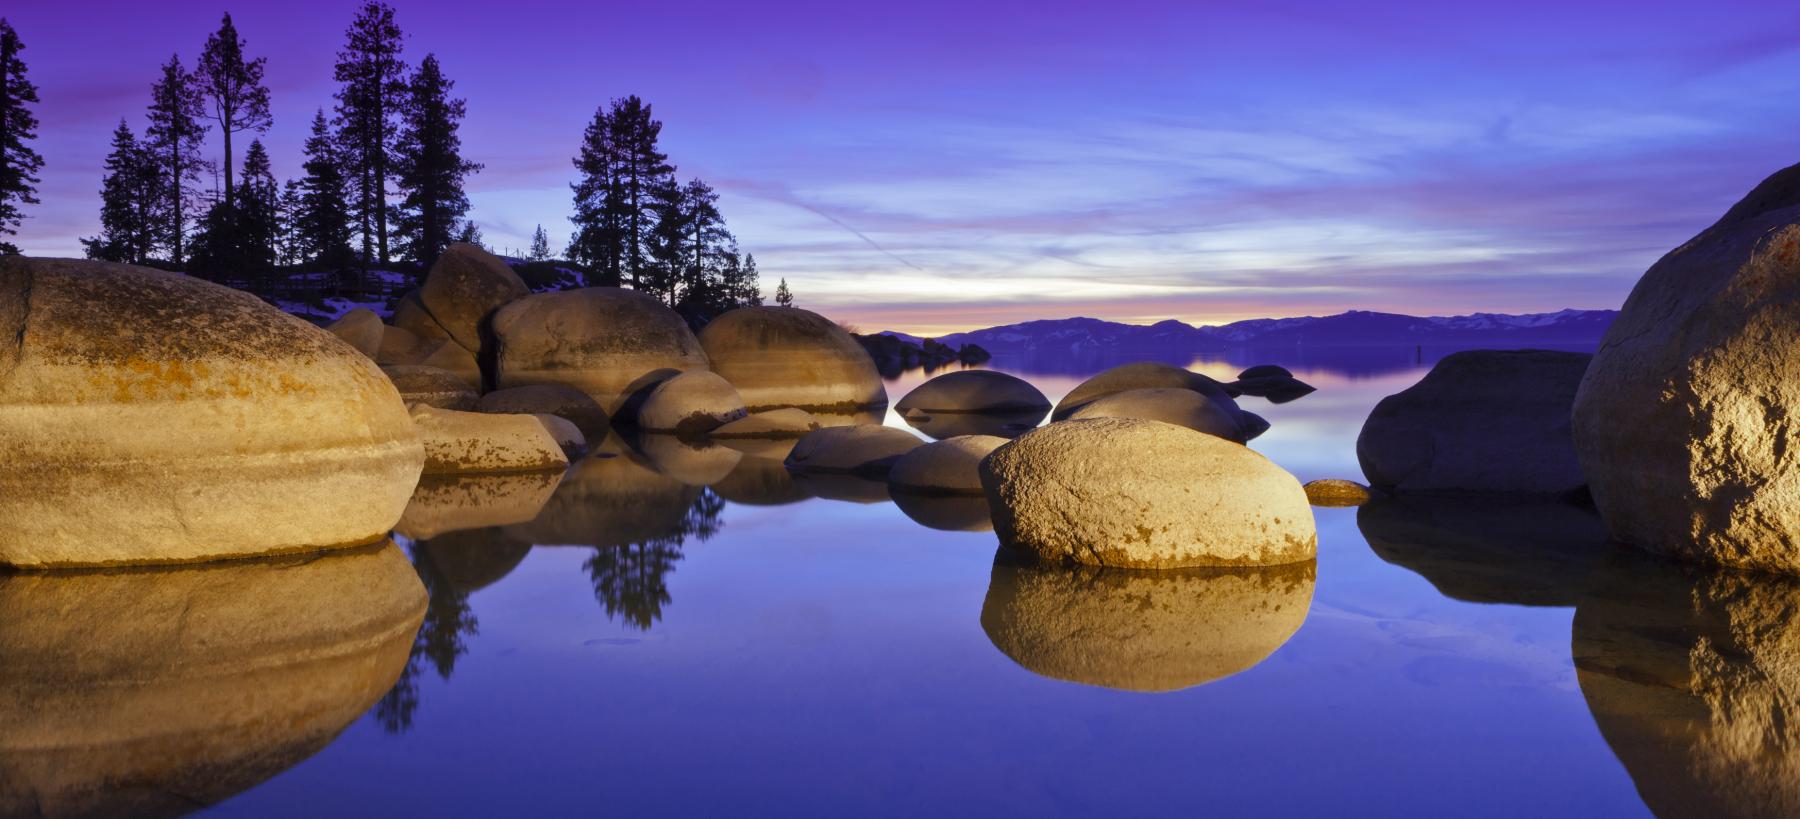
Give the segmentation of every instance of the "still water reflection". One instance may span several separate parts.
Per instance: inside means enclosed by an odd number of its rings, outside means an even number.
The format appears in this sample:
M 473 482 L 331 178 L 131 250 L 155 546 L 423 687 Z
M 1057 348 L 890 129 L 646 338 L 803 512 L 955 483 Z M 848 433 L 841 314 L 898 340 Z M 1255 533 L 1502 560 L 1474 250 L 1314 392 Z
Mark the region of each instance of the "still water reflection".
M 1315 511 L 1321 536 L 1317 563 L 1278 569 L 1144 573 L 1036 568 L 999 551 L 979 499 L 891 495 L 884 484 L 845 477 L 795 479 L 780 466 L 791 441 L 698 446 L 668 438 L 612 436 L 561 476 L 466 479 L 422 485 L 398 532 L 400 547 L 309 560 L 137 573 L 0 578 L 0 807 L 14 813 L 181 812 L 199 807 L 245 815 L 1171 815 L 1794 815 L 1799 598 L 1792 583 L 1698 574 L 1615 555 L 1590 510 L 1418 500 Z M 1228 379 L 1246 364 L 1283 363 L 1320 391 L 1288 405 L 1244 400 L 1274 425 L 1254 446 L 1301 478 L 1358 477 L 1352 441 L 1374 402 L 1413 383 L 1443 351 L 1408 349 L 1264 352 L 1177 362 Z M 994 360 L 1056 399 L 1111 360 Z M 915 371 L 888 385 L 896 398 L 927 377 Z

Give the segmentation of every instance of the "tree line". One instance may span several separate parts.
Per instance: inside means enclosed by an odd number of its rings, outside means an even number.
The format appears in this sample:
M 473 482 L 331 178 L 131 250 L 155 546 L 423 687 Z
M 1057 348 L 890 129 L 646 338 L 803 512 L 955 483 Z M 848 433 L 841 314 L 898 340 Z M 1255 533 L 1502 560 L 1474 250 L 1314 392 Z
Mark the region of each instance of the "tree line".
M 464 158 L 459 130 L 467 109 L 434 53 L 410 66 L 393 8 L 373 0 L 362 6 L 349 26 L 334 67 L 334 105 L 315 111 L 302 151 L 301 176 L 278 182 L 261 136 L 273 126 L 263 57 L 253 57 L 228 12 L 189 65 L 176 53 L 157 70 L 140 131 L 122 118 L 113 133 L 102 177 L 99 234 L 81 239 L 88 257 L 183 271 L 269 296 L 295 295 L 294 288 L 375 295 L 413 284 L 452 241 L 482 241 L 469 213 L 465 182 L 483 167 Z M 534 234 L 528 261 L 572 267 L 586 285 L 629 286 L 652 294 L 698 324 L 734 306 L 762 303 L 756 259 L 740 250 L 719 209 L 717 192 L 698 177 L 682 181 L 658 142 L 662 127 L 649 104 L 633 94 L 601 105 L 585 129 L 574 162 L 572 234 L 559 262 L 541 225 Z M 10 25 L 0 18 L 0 239 L 17 233 L 25 205 L 34 204 L 43 159 L 30 148 L 38 123 L 28 106 L 39 102 L 19 54 L 24 47 Z M 793 304 L 785 279 L 775 292 L 778 304 Z M 207 136 L 217 131 L 221 153 L 207 156 Z M 1 241 L 0 252 L 18 251 Z

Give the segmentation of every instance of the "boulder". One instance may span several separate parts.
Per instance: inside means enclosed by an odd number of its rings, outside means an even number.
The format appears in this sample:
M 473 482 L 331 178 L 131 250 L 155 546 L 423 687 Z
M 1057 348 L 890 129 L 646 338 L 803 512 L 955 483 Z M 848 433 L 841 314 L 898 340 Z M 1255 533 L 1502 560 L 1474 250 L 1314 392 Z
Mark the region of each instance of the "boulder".
M 1381 560 L 1418 572 L 1445 597 L 1469 602 L 1537 606 L 1575 606 L 1585 592 L 1594 569 L 1612 550 L 1603 524 L 1592 510 L 1573 504 L 1535 498 L 1412 495 L 1374 500 L 1357 510 L 1357 524 L 1370 548 Z
M 498 343 L 496 386 L 504 388 L 538 384 L 561 384 L 577 388 L 591 396 L 616 422 L 622 420 L 620 411 L 629 396 L 645 386 L 645 378 L 663 370 L 672 371 L 653 379 L 650 384 L 676 372 L 707 369 L 707 356 L 681 317 L 647 294 L 619 288 L 587 288 L 528 296 L 502 308 L 491 320 Z
M 571 421 L 556 415 L 544 413 L 532 414 L 556 442 L 568 458 L 573 460 L 586 450 L 586 437 Z
M 928 415 L 918 411 L 901 419 L 908 425 L 937 441 L 969 435 L 995 436 L 1009 439 L 1014 438 L 1036 427 L 1043 421 L 1045 413 L 1041 409 L 1016 413 L 941 413 Z
M 1328 507 L 1351 507 L 1360 506 L 1370 501 L 1372 497 L 1369 488 L 1357 482 L 1341 479 L 1318 479 L 1302 485 L 1309 501 L 1313 506 Z
M 1239 416 L 1234 407 L 1220 405 L 1197 391 L 1173 388 L 1153 388 L 1123 391 L 1102 396 L 1085 404 L 1068 416 L 1069 420 L 1101 418 L 1132 418 L 1169 423 L 1238 443 L 1244 442 Z
M 450 334 L 424 306 L 420 300 L 418 291 L 414 290 L 404 294 L 397 300 L 393 315 L 393 323 L 395 327 L 402 329 L 433 349 L 439 344 L 450 339 Z
M 709 432 L 709 436 L 716 439 L 775 439 L 798 438 L 822 426 L 811 414 L 803 410 L 791 408 L 785 408 L 754 413 L 718 426 Z
M 584 392 L 569 386 L 557 384 L 543 384 L 498 390 L 481 396 L 474 407 L 477 412 L 527 414 L 551 414 L 571 421 L 588 441 L 593 442 L 606 439 L 609 428 L 608 418 L 603 408 Z
M 1106 395 L 1130 390 L 1166 388 L 1185 389 L 1201 393 L 1216 404 L 1237 410 L 1235 402 L 1219 382 L 1207 376 L 1178 367 L 1156 362 L 1136 362 L 1112 368 L 1091 377 L 1074 388 L 1057 404 L 1051 414 L 1052 421 L 1065 420 L 1083 405 Z
M 479 389 L 484 382 L 482 372 L 475 355 L 453 341 L 444 341 L 418 361 L 421 366 L 433 367 L 454 374 L 472 389 Z
M 1317 573 L 1313 560 L 1277 567 L 1195 568 L 1161 571 L 1048 566 L 1012 555 L 1003 549 L 996 559 L 980 618 L 982 628 L 997 649 L 1027 670 L 1046 677 L 1108 688 L 1149 692 L 1166 692 L 1192 687 L 1246 671 L 1268 658 L 1298 630 L 1309 612 Z
M 392 325 L 383 325 L 381 343 L 374 358 L 379 365 L 406 364 L 418 364 L 433 351 L 433 346 L 407 330 Z
M 497 474 L 430 475 L 422 478 L 394 531 L 414 541 L 433 539 L 449 532 L 486 528 L 526 522 L 535 518 L 557 486 L 562 475 L 551 471 Z
M 385 326 L 377 314 L 365 308 L 358 308 L 350 311 L 340 318 L 325 326 L 326 330 L 352 346 L 368 358 L 377 359 L 382 346 L 385 332 Z
M 1711 227 L 1657 261 L 1636 285 L 1592 360 L 1574 402 L 1573 440 L 1594 500 L 1615 538 L 1640 548 L 1694 562 L 1787 573 L 1800 570 L 1800 424 L 1800 236 L 1800 165 L 1774 174 Z
M 981 476 L 1000 540 L 1051 561 L 1150 569 L 1196 566 L 1275 565 L 1313 559 L 1317 535 L 1305 494 L 1296 478 L 1241 444 L 1166 423 L 1133 419 L 1091 419 L 1056 423 L 1027 434 L 990 454 L 981 464 Z
M 1049 400 L 1030 383 L 1009 374 L 991 370 L 963 370 L 943 374 L 933 378 L 909 392 L 893 407 L 902 416 L 949 414 L 1037 414 L 1030 424 L 1035 425 L 1052 408 Z
M 901 430 L 886 426 L 864 425 L 845 427 L 827 427 L 809 433 L 799 439 L 784 462 L 788 469 L 798 472 L 852 474 L 868 478 L 884 478 L 897 459 L 923 443 L 916 437 Z
M 558 443 L 534 416 L 453 411 L 417 404 L 411 406 L 411 414 L 425 446 L 425 475 L 520 472 L 563 469 L 569 462 Z
M 1569 351 L 1465 351 L 1446 356 L 1417 384 L 1379 402 L 1363 426 L 1357 441 L 1357 455 L 1370 485 L 1387 493 L 1485 493 L 1565 495 L 1578 491 L 1585 484 L 1570 437 L 1570 408 L 1589 356 Z
M 638 410 L 636 422 L 639 429 L 649 432 L 671 433 L 690 435 L 706 433 L 722 425 L 744 418 L 747 414 L 744 402 L 731 384 L 715 373 L 697 370 L 678 374 L 659 383 L 650 391 Z
M 433 265 L 419 291 L 419 301 L 452 339 L 468 351 L 481 351 L 484 347 L 485 323 L 497 309 L 530 294 L 529 289 L 505 262 L 477 246 L 469 243 L 455 243 L 448 246 Z
M 13 257 L 0 257 L 0 332 L 10 341 L 0 359 L 0 563 L 35 567 L 184 562 L 355 545 L 381 539 L 400 517 L 423 463 L 423 452 L 396 389 L 373 363 L 329 333 L 249 295 L 178 274 L 100 262 Z
M 1240 409 L 1238 413 L 1239 427 L 1239 433 L 1246 442 L 1256 439 L 1269 430 L 1271 426 L 1270 422 L 1258 414 Z
M 746 307 L 727 312 L 707 324 L 699 337 L 713 370 L 735 386 L 751 412 L 792 406 L 814 412 L 852 412 L 886 405 L 887 398 L 880 376 L 867 352 L 847 331 L 820 315 L 796 308 L 772 307 Z
M 1280 377 L 1293 378 L 1292 372 L 1285 368 L 1277 365 L 1266 364 L 1253 366 L 1240 372 L 1238 376 L 1239 381 L 1258 379 L 1269 377 Z
M 984 496 L 978 468 L 981 460 L 994 450 L 1008 443 L 1008 439 L 994 436 L 962 436 L 919 446 L 910 450 L 895 461 L 888 477 L 891 488 L 916 493 L 977 496 Z
M 418 365 L 391 365 L 381 367 L 406 404 L 423 404 L 442 409 L 465 411 L 473 409 L 478 401 L 477 393 L 462 379 L 454 374 L 438 368 Z
M 1313 392 L 1317 389 L 1291 376 L 1275 375 L 1266 375 L 1253 378 L 1242 378 L 1225 386 L 1230 394 L 1237 396 L 1245 395 L 1264 398 L 1275 404 L 1289 403 Z
M 427 593 L 404 552 L 385 541 L 377 548 L 344 549 L 329 554 L 223 561 L 193 566 L 13 574 L 0 581 L 0 749 L 0 813 L 11 816 L 177 816 L 220 803 L 312 757 L 368 713 L 396 683 L 407 663 L 427 605 Z

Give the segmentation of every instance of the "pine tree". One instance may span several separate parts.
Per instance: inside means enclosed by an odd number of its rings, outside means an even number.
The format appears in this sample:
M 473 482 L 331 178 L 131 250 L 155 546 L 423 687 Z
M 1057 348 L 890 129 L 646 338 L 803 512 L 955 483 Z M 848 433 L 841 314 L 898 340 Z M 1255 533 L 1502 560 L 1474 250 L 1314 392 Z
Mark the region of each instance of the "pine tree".
M 266 280 L 278 263 L 279 239 L 281 232 L 281 191 L 273 173 L 269 155 L 259 139 L 254 138 L 245 155 L 241 184 L 236 202 L 227 199 L 227 204 L 240 212 L 244 233 L 240 238 L 247 257 L 253 250 L 257 271 Z
M 759 276 L 754 256 L 750 254 L 745 255 L 741 261 L 734 254 L 729 262 L 729 267 L 726 277 L 726 288 L 733 306 L 761 306 L 763 302 L 760 290 Z
M 299 242 L 298 220 L 303 208 L 303 187 L 300 181 L 291 178 L 284 181 L 278 202 L 277 265 L 284 267 L 300 265 L 304 257 Z
M 161 206 L 166 196 L 157 161 L 135 137 L 128 124 L 122 119 L 113 135 L 112 148 L 105 161 L 106 172 L 102 180 L 101 232 L 99 236 L 81 239 L 88 258 L 142 265 L 151 261 L 162 224 Z
M 220 199 L 210 208 L 194 241 L 190 269 L 196 274 L 222 283 L 268 294 L 275 265 L 276 237 L 279 231 L 278 219 L 279 193 L 271 169 L 268 155 L 260 140 L 253 140 L 245 155 L 243 178 L 235 199 Z
M 668 190 L 674 187 L 674 169 L 657 145 L 662 123 L 653 118 L 651 107 L 634 94 L 614 102 L 610 116 L 620 164 L 617 177 L 617 201 L 611 206 L 621 214 L 618 220 L 625 241 L 623 269 L 635 287 L 641 273 L 646 272 L 649 260 L 649 245 L 660 205 L 667 200 Z
M 593 283 L 603 286 L 621 286 L 623 282 L 623 234 L 619 222 L 619 213 L 615 206 L 618 199 L 618 151 L 612 137 L 611 116 L 603 105 L 585 129 L 582 144 L 573 162 L 580 176 L 571 185 L 574 196 L 574 214 L 571 219 L 576 228 L 567 251 L 568 258 L 592 269 L 596 275 Z
M 794 306 L 794 300 L 793 295 L 784 277 L 780 281 L 775 296 L 776 305 L 783 307 L 790 307 Z
M 487 250 L 480 228 L 472 221 L 465 221 L 456 241 L 462 243 L 470 244 Z
M 162 68 L 162 77 L 152 86 L 152 99 L 148 111 L 149 124 L 143 142 L 160 166 L 159 174 L 165 187 L 159 242 L 170 250 L 169 260 L 179 270 L 184 262 L 184 242 L 188 226 L 188 215 L 195 205 L 195 198 L 187 183 L 198 182 L 205 165 L 200 155 L 207 126 L 201 119 L 204 115 L 203 98 L 192 74 L 183 69 L 177 54 Z
M 402 59 L 402 35 L 395 22 L 393 9 L 381 2 L 366 2 L 346 33 L 346 47 L 338 53 L 334 77 L 342 86 L 337 93 L 336 121 L 344 161 L 354 187 L 356 220 L 362 239 L 364 269 L 372 258 L 385 267 L 390 261 L 388 183 L 393 174 L 393 147 L 398 134 L 397 122 L 407 99 L 406 67 Z
M 464 188 L 465 178 L 483 166 L 463 159 L 458 131 L 466 110 L 465 101 L 448 95 L 455 83 L 444 77 L 435 55 L 428 54 L 410 81 L 401 134 L 395 151 L 399 190 L 404 194 L 397 229 L 413 259 L 428 269 L 452 240 L 455 228 L 470 208 Z
M 650 106 L 634 95 L 612 101 L 609 108 L 598 111 L 585 132 L 583 143 L 574 163 L 581 176 L 574 184 L 576 232 L 569 255 L 596 270 L 600 284 L 630 284 L 641 289 L 665 290 L 652 280 L 667 274 L 653 269 L 658 215 L 667 208 L 674 181 L 674 169 L 657 145 L 662 124 L 653 118 Z
M 40 181 L 36 175 L 43 165 L 43 158 L 28 145 L 37 135 L 38 120 L 27 106 L 38 102 L 37 90 L 27 77 L 27 66 L 19 56 L 24 46 L 13 28 L 4 18 L 0 18 L 0 237 L 15 235 L 23 218 L 22 205 L 38 204 L 35 185 Z M 19 253 L 18 248 L 0 240 L 0 254 Z
M 551 260 L 551 252 L 548 237 L 542 225 L 538 224 L 534 232 L 528 257 L 530 261 L 539 262 Z
M 312 123 L 310 136 L 304 143 L 303 177 L 298 183 L 298 211 L 294 217 L 294 242 L 301 264 L 309 264 L 326 270 L 339 271 L 348 267 L 351 261 L 352 215 L 350 208 L 350 182 L 337 144 L 334 140 L 323 112 L 318 110 Z
M 223 140 L 223 166 L 224 202 L 231 203 L 234 198 L 234 187 L 232 135 L 246 131 L 266 132 L 272 122 L 269 107 L 269 91 L 263 84 L 265 58 L 245 61 L 244 44 L 233 24 L 230 14 L 226 13 L 217 32 L 209 36 L 196 69 L 196 79 L 210 105 L 207 115 L 218 124 Z

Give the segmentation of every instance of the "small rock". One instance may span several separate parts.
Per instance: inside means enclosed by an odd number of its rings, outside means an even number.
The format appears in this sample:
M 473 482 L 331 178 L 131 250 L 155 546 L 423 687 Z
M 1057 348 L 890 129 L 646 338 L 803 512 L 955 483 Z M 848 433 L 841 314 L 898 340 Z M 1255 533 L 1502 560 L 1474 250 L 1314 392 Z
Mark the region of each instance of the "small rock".
M 434 475 L 422 478 L 394 531 L 415 541 L 432 539 L 451 532 L 522 523 L 533 520 L 551 496 L 560 479 L 560 473 L 546 471 L 522 473 L 488 474 Z
M 420 360 L 419 364 L 423 366 L 434 367 L 454 374 L 472 389 L 478 389 L 483 383 L 482 373 L 474 354 L 452 340 L 447 340 L 439 344 L 437 348 Z
M 527 414 L 549 414 L 563 418 L 573 423 L 588 442 L 604 441 L 610 431 L 606 412 L 586 393 L 566 385 L 546 384 L 511 388 L 488 393 L 480 397 L 474 408 L 477 412 Z
M 349 344 L 367 357 L 374 359 L 378 357 L 383 341 L 385 326 L 378 315 L 365 308 L 355 308 L 337 320 L 325 326 L 326 330 Z
M 520 472 L 564 469 L 570 462 L 558 443 L 534 416 L 478 413 L 439 409 L 422 404 L 411 406 L 411 415 L 424 443 L 426 462 L 424 472 L 428 474 L 487 473 Z
M 899 457 L 923 444 L 918 438 L 901 430 L 886 426 L 865 425 L 844 427 L 828 427 L 813 431 L 800 438 L 784 462 L 789 469 L 796 472 L 835 473 L 854 474 L 872 478 L 884 478 Z
M 716 427 L 708 434 L 714 439 L 742 439 L 746 438 L 767 439 L 797 438 L 821 427 L 816 418 L 806 411 L 792 408 L 785 408 L 754 413 Z
M 1238 377 L 1239 381 L 1257 379 L 1267 377 L 1278 377 L 1293 378 L 1292 372 L 1282 366 L 1265 364 L 1251 367 L 1239 373 Z
M 571 421 L 556 415 L 545 413 L 533 413 L 533 417 L 540 422 L 570 460 L 577 458 L 586 450 L 586 440 L 584 434 Z
M 1316 391 L 1316 388 L 1290 376 L 1271 375 L 1253 378 L 1242 378 L 1230 385 L 1237 394 L 1264 398 L 1274 404 L 1288 403 Z
M 963 370 L 938 375 L 914 389 L 893 406 L 901 416 L 967 413 L 992 414 L 1037 414 L 1029 425 L 1035 425 L 1051 407 L 1049 400 L 1030 383 L 1011 375 L 991 370 Z
M 435 348 L 409 331 L 396 326 L 383 325 L 383 333 L 380 346 L 375 357 L 376 362 L 381 365 L 402 364 L 419 364 Z
M 393 325 L 407 331 L 425 345 L 429 345 L 434 349 L 437 344 L 451 338 L 449 333 L 420 301 L 418 291 L 414 290 L 404 294 L 397 300 L 393 316 Z
M 900 457 L 893 465 L 888 477 L 892 489 L 916 493 L 980 496 L 984 495 L 978 468 L 981 460 L 996 449 L 1008 443 L 1009 439 L 993 436 L 962 436 L 916 447 Z
M 1372 497 L 1369 488 L 1357 482 L 1341 479 L 1319 479 L 1305 483 L 1303 487 L 1310 503 L 1315 506 L 1326 507 L 1351 507 L 1360 506 L 1370 501 Z
M 1103 396 L 1129 390 L 1163 388 L 1185 389 L 1198 392 L 1220 405 L 1236 409 L 1236 404 L 1220 383 L 1210 377 L 1181 368 L 1156 362 L 1136 362 L 1115 367 L 1091 377 L 1074 388 L 1057 405 L 1050 415 L 1053 421 L 1064 420 L 1082 406 Z
M 744 418 L 747 414 L 743 401 L 733 386 L 717 374 L 707 371 L 691 371 L 678 374 L 664 380 L 651 390 L 637 411 L 637 426 L 644 431 L 692 435 L 705 433 L 725 424 Z

